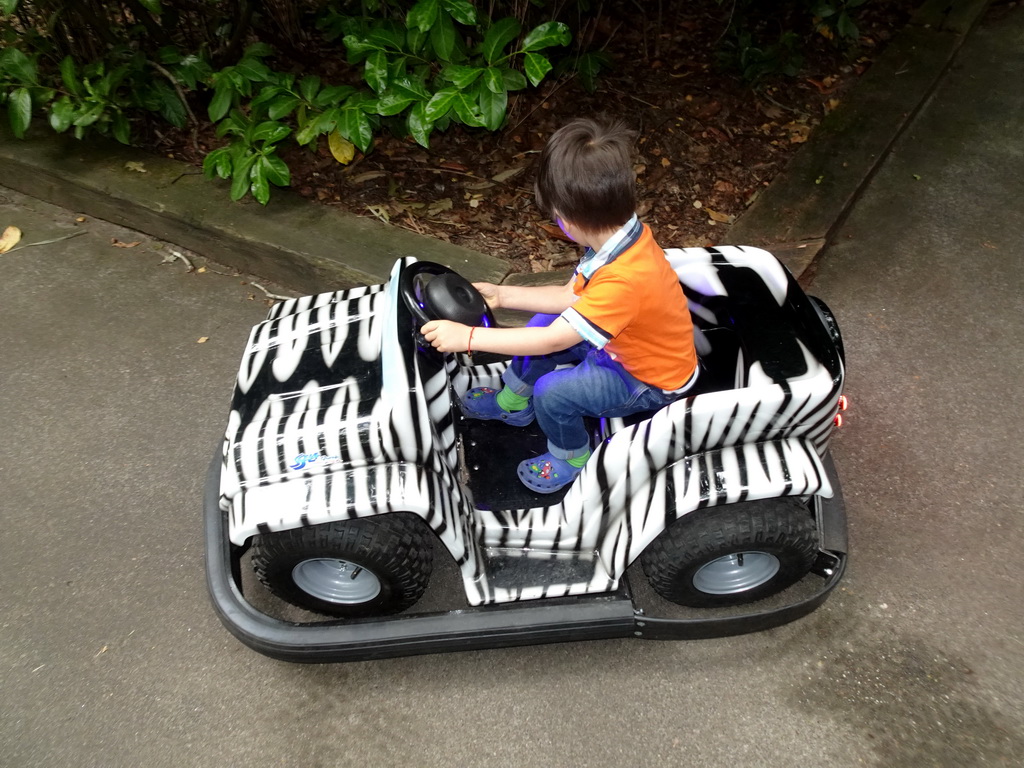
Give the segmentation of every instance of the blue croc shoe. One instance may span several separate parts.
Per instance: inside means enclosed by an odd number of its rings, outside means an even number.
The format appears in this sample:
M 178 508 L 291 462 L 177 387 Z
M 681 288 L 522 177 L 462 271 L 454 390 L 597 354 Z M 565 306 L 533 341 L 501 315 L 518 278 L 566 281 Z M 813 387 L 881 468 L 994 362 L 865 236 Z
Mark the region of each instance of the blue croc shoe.
M 506 411 L 499 406 L 496 400 L 497 390 L 486 387 L 478 387 L 468 391 L 461 399 L 461 408 L 465 416 L 476 419 L 487 420 L 500 420 L 512 426 L 526 426 L 532 423 L 535 417 L 535 411 L 531 400 L 525 409 L 517 411 Z
M 537 457 L 521 462 L 518 467 L 517 472 L 519 478 L 527 487 L 536 492 L 545 494 L 554 492 L 573 482 L 582 471 L 582 467 L 578 468 L 573 466 L 566 461 L 558 458 L 549 452 Z

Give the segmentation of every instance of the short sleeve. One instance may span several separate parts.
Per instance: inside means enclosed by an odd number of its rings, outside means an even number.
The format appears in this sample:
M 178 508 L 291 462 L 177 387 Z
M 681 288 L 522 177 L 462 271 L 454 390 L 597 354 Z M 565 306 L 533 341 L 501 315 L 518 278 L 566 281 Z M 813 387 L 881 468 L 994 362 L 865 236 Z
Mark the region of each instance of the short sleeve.
M 617 275 L 605 276 L 598 272 L 583 291 L 578 300 L 568 309 L 562 315 L 585 340 L 599 348 L 615 337 L 631 324 L 639 311 L 637 292 L 629 281 Z

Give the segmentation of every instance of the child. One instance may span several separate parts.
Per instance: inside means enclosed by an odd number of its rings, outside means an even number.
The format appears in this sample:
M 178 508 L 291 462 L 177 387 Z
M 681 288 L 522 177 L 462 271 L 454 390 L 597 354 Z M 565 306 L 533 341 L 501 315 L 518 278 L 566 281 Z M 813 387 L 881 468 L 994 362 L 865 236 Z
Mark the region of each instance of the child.
M 591 453 L 584 417 L 613 417 L 657 409 L 684 395 L 697 377 L 691 318 L 678 279 L 648 228 L 635 215 L 635 181 L 630 155 L 630 134 L 620 125 L 606 126 L 589 119 L 575 119 L 554 133 L 541 154 L 535 191 L 539 206 L 568 236 L 586 249 L 571 281 L 563 286 L 522 287 L 484 283 L 475 284 L 491 308 L 505 307 L 537 313 L 525 328 L 471 327 L 445 320 L 427 322 L 420 331 L 441 352 L 485 351 L 515 356 L 503 377 L 504 389 L 475 388 L 466 393 L 461 403 L 464 414 L 470 418 L 497 419 L 522 427 L 536 419 L 548 439 L 548 453 L 520 463 L 517 476 L 532 490 L 550 494 L 575 480 Z M 579 363 L 574 367 L 554 370 L 563 363 Z

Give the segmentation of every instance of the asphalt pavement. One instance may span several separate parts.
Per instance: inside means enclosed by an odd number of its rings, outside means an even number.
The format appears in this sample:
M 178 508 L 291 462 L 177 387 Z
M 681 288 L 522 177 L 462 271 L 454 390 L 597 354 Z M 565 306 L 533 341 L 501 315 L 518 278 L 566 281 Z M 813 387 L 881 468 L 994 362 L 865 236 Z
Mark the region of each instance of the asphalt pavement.
M 312 666 L 270 661 L 239 644 L 220 624 L 209 605 L 204 584 L 201 500 L 205 466 L 225 423 L 231 387 L 248 330 L 268 309 L 251 280 L 184 252 L 203 273 L 168 255 L 176 247 L 0 188 L 0 226 L 19 225 L 29 243 L 81 235 L 0 255 L 0 478 L 0 671 L 0 766 L 194 767 L 269 765 L 308 768 L 400 766 L 792 766 L 1020 766 L 1024 750 L 1024 532 L 1020 523 L 1022 374 L 1024 200 L 1024 9 L 1002 5 L 973 31 L 932 97 L 914 118 L 820 253 L 810 288 L 834 309 L 845 335 L 851 408 L 832 448 L 845 490 L 851 537 L 851 566 L 841 588 L 813 615 L 776 630 L 734 638 L 690 642 L 602 641 Z

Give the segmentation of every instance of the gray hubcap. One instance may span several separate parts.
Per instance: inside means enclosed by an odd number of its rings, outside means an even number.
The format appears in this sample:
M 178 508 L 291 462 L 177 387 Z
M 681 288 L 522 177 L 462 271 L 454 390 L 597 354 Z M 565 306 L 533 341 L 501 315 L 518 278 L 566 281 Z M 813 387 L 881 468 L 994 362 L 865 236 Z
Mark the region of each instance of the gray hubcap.
M 323 601 L 341 604 L 362 604 L 374 598 L 381 592 L 381 582 L 371 570 L 345 560 L 332 558 L 316 558 L 301 561 L 293 568 L 292 577 L 297 586 L 310 595 Z
M 719 595 L 738 594 L 755 588 L 769 581 L 780 570 L 780 562 L 774 555 L 757 550 L 731 554 L 711 561 L 704 565 L 694 574 L 693 583 L 695 588 L 705 593 Z

